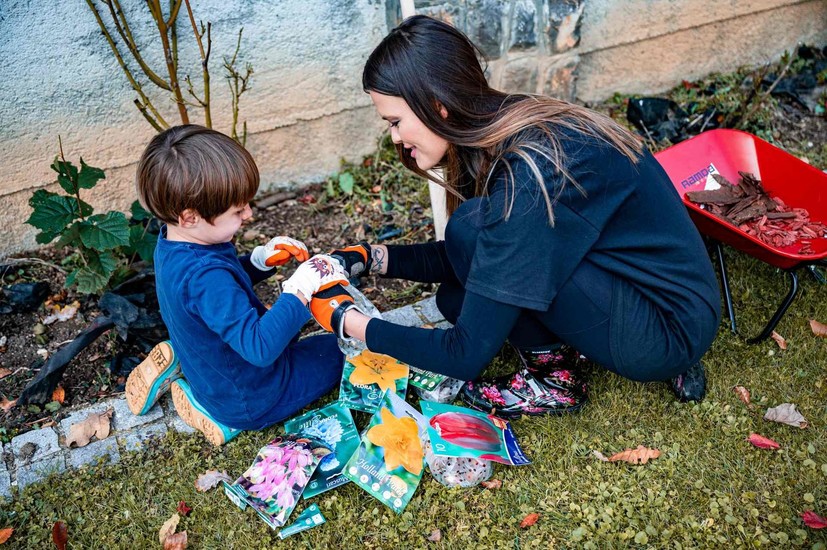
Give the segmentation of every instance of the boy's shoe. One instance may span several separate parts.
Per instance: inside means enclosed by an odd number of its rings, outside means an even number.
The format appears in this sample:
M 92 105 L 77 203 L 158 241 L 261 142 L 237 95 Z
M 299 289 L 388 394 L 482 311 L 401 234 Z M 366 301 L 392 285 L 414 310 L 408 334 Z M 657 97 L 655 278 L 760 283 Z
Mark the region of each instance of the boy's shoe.
M 133 414 L 140 416 L 146 414 L 153 406 L 162 394 L 168 390 L 173 381 L 181 377 L 180 363 L 169 341 L 165 341 L 156 345 L 142 362 L 133 369 L 128 378 L 125 387 L 126 400 L 129 408 Z
M 702 363 L 698 362 L 690 367 L 687 371 L 670 380 L 670 387 L 680 402 L 699 402 L 705 397 L 706 387 L 706 382 L 705 369 Z
M 215 420 L 195 399 L 188 383 L 183 379 L 178 379 L 173 382 L 171 389 L 172 400 L 179 415 L 184 422 L 191 427 L 202 432 L 210 443 L 219 446 L 229 441 L 239 434 L 242 430 L 234 429 L 224 425 Z

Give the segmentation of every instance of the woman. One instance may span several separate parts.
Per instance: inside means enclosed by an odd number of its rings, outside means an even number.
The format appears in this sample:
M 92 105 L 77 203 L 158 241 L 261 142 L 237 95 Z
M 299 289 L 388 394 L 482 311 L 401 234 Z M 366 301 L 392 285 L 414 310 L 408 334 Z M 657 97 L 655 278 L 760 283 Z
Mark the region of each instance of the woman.
M 430 168 L 444 167 L 450 217 L 444 241 L 405 246 L 360 244 L 335 251 L 353 277 L 369 273 L 440 284 L 435 302 L 454 327 L 444 331 L 400 326 L 368 317 L 346 304 L 340 309 L 335 331 L 365 341 L 369 349 L 392 356 L 411 365 L 466 380 L 475 380 L 507 339 L 517 349 L 524 367 L 513 375 L 466 384 L 462 396 L 471 406 L 505 415 L 556 413 L 577 410 L 587 397 L 577 351 L 614 373 L 638 381 L 669 380 L 681 401 L 703 399 L 706 377 L 700 360 L 713 341 L 720 319 L 720 298 L 716 278 L 703 243 L 665 172 L 635 136 L 598 112 L 552 98 L 500 92 L 489 87 L 478 58 L 479 50 L 460 32 L 444 22 L 416 15 L 395 28 L 370 55 L 363 72 L 363 86 L 387 123 L 404 165 L 423 177 Z

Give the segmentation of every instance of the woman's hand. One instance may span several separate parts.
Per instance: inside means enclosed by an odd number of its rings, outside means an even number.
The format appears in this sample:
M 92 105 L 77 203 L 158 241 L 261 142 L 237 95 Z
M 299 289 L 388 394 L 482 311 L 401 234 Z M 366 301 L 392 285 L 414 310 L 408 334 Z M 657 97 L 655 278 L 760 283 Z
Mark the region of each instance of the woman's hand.
M 330 254 L 332 257 L 340 262 L 348 276 L 360 278 L 366 275 L 370 272 L 372 261 L 372 246 L 365 241 L 362 241 L 357 244 L 334 250 Z
M 309 257 L 309 253 L 307 247 L 300 241 L 284 236 L 279 236 L 272 239 L 265 245 L 255 247 L 249 258 L 253 266 L 262 271 L 267 271 L 273 268 L 284 264 L 294 257 L 300 262 L 306 261 Z
M 349 285 L 347 275 L 339 262 L 327 255 L 316 255 L 300 265 L 294 274 L 282 284 L 282 292 L 297 295 L 305 303 L 309 302 L 315 293 L 338 284 Z
M 378 275 L 382 275 L 386 273 L 388 268 L 387 261 L 388 251 L 385 245 L 378 244 L 370 245 L 366 241 L 362 241 L 356 245 L 352 245 L 341 249 L 334 250 L 329 254 L 341 263 L 350 277 L 363 277 L 370 274 Z

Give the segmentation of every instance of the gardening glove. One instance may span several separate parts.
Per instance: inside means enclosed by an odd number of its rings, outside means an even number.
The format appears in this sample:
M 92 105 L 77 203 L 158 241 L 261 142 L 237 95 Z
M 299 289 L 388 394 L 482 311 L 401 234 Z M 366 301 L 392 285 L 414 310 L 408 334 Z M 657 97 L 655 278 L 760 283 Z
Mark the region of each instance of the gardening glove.
M 296 295 L 301 294 L 309 303 L 315 293 L 337 284 L 349 285 L 346 273 L 340 264 L 328 255 L 316 255 L 300 265 L 292 276 L 282 284 L 282 292 Z
M 255 247 L 250 257 L 251 262 L 258 270 L 267 271 L 277 266 L 284 265 L 293 257 L 302 262 L 306 261 L 309 257 L 309 253 L 306 246 L 300 241 L 284 236 L 279 236 L 270 240 L 266 245 Z
M 341 263 L 349 277 L 362 277 L 368 274 L 372 263 L 372 255 L 371 246 L 365 241 L 361 241 L 357 244 L 340 249 L 333 250 L 330 255 Z
M 326 330 L 333 333 L 339 338 L 347 340 L 348 338 L 344 333 L 344 316 L 345 312 L 351 309 L 358 309 L 354 303 L 354 299 L 340 283 L 315 293 L 310 303 L 310 311 L 316 321 Z

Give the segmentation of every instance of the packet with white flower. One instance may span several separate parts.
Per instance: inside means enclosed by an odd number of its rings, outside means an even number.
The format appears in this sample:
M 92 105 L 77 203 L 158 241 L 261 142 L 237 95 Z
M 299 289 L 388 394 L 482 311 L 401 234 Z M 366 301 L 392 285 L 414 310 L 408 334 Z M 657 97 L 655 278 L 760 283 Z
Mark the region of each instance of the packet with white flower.
M 322 408 L 315 409 L 295 418 L 285 421 L 284 428 L 286 433 L 293 433 L 318 440 L 331 448 L 333 452 L 322 458 L 320 463 L 303 492 L 303 498 L 308 499 L 321 493 L 350 481 L 341 472 L 359 444 L 359 436 L 350 411 L 339 403 L 332 403 Z

